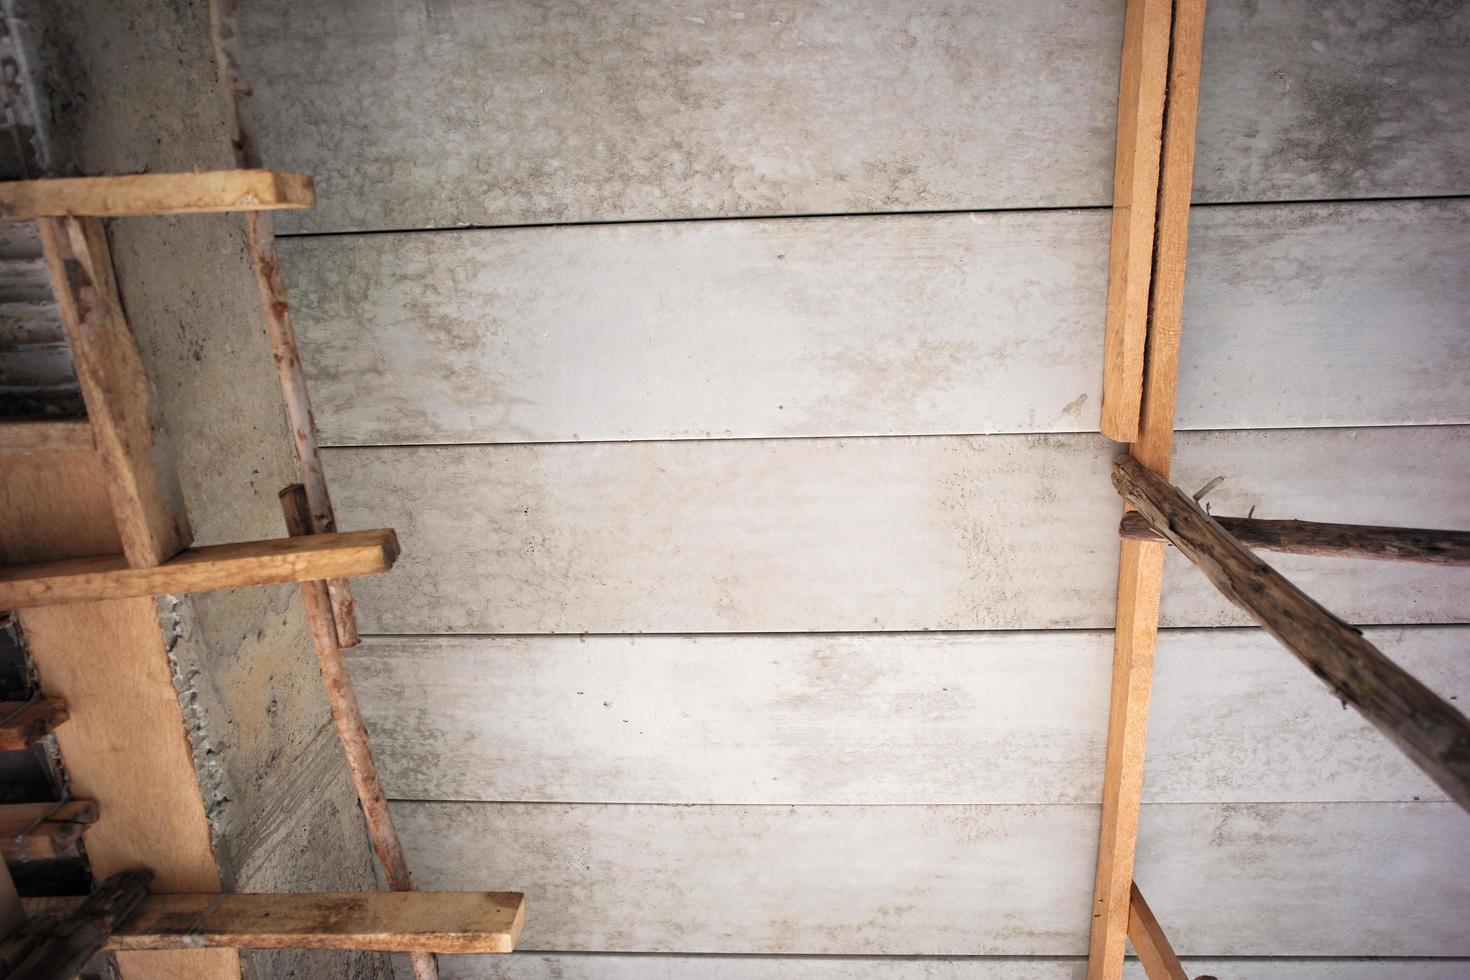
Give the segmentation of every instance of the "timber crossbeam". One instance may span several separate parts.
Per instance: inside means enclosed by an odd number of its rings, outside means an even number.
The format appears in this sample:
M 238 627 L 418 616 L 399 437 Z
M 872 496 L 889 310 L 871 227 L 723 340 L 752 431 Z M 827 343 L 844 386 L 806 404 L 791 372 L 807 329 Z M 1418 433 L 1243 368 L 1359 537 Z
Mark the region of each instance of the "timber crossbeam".
M 1470 811 L 1470 720 L 1370 644 L 1357 629 L 1343 622 L 1250 552 L 1188 495 L 1128 456 L 1119 456 L 1113 464 L 1113 486 L 1161 534 L 1196 565 L 1218 589 L 1322 679 L 1342 702 L 1352 705 L 1456 801 Z
M 162 173 L 0 182 L 0 220 L 32 220 L 50 217 L 112 217 L 308 208 L 315 204 L 314 182 L 309 175 L 255 168 L 187 173 Z
M 0 609 L 16 609 L 81 602 L 187 593 L 330 578 L 381 574 L 391 569 L 400 551 L 393 530 L 381 529 L 277 539 L 187 549 L 159 566 L 134 567 L 121 555 L 0 567 Z
M 1461 531 L 1244 518 L 1213 517 L 1217 523 L 1243 545 L 1253 549 L 1314 556 L 1341 557 L 1446 565 L 1470 565 L 1470 532 Z M 1168 539 L 1139 512 L 1128 512 L 1122 518 L 1119 529 L 1120 537 L 1127 540 L 1167 543 Z

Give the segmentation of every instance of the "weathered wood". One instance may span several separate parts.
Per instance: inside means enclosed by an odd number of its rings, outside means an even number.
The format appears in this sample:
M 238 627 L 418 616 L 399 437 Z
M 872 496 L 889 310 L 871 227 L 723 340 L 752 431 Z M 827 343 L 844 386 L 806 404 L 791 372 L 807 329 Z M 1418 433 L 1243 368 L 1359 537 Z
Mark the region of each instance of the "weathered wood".
M 1347 557 L 1444 565 L 1470 565 L 1470 532 L 1458 531 L 1309 522 L 1296 520 L 1271 520 L 1214 516 L 1215 522 L 1244 546 L 1255 549 L 1286 553 L 1330 557 Z M 1121 518 L 1119 536 L 1128 540 L 1166 543 L 1168 539 L 1141 514 L 1129 511 Z
M 383 633 L 566 633 L 1111 628 L 1115 622 L 1116 574 L 1101 557 L 1116 553 L 1119 504 L 1107 478 L 1113 445 L 1092 435 L 845 440 L 694 441 L 576 445 L 470 446 L 325 450 L 335 496 L 361 526 L 394 527 L 407 549 L 392 575 L 357 580 L 365 631 Z M 1470 499 L 1458 474 L 1470 468 L 1470 427 L 1430 427 L 1181 433 L 1176 468 L 1180 484 L 1196 488 L 1222 471 L 1233 478 L 1210 496 L 1216 509 L 1276 518 L 1300 513 L 1389 524 L 1411 498 L 1419 520 L 1431 526 L 1470 527 Z M 1287 556 L 1280 569 L 1358 624 L 1470 622 L 1466 569 Z M 1165 626 L 1243 625 L 1250 621 L 1174 554 L 1161 606 Z
M 106 217 L 232 211 L 252 211 L 311 207 L 315 202 L 314 184 L 310 175 L 258 169 L 184 173 L 160 173 L 0 182 L 0 220 L 28 220 L 52 217 Z
M 369 637 L 347 658 L 386 793 L 395 800 L 806 805 L 1044 804 L 1097 802 L 1101 797 L 1112 631 L 664 636 Z M 1158 637 L 1143 802 L 1441 801 L 1443 794 L 1355 712 L 1344 712 L 1263 630 L 1252 629 L 1166 630 Z M 1369 628 L 1368 638 L 1440 694 L 1470 701 L 1470 673 L 1463 669 L 1470 627 Z M 1040 698 L 1050 709 L 1026 710 Z
M 114 929 L 106 948 L 113 951 L 177 950 L 220 947 L 251 949 L 309 949 L 393 952 L 508 953 L 512 951 L 525 919 L 524 896 L 514 892 L 326 892 L 318 893 L 154 894 L 144 899 L 135 912 Z M 72 899 L 47 899 L 25 902 L 31 914 L 65 907 Z
M 109 947 L 118 950 L 177 949 L 222 946 L 262 949 L 300 948 L 394 952 L 511 953 L 524 922 L 525 906 L 521 893 L 489 892 L 369 892 L 365 893 L 187 895 L 151 897 L 114 937 Z
M 51 562 L 0 567 L 0 608 L 13 609 L 123 598 L 164 595 L 318 579 L 328 576 L 381 574 L 391 569 L 398 554 L 398 542 L 392 530 L 381 529 L 190 548 L 157 567 L 134 567 L 122 556 L 69 559 Z
M 144 898 L 152 873 L 145 871 L 130 871 L 109 877 L 68 916 L 47 924 L 46 932 L 36 948 L 7 976 L 7 980 L 62 980 L 76 976 L 91 959 L 104 948 L 113 930 Z
M 85 420 L 52 421 L 48 420 L 0 420 L 0 453 L 53 452 L 90 452 L 96 450 L 96 443 L 89 423 Z
M 1101 432 L 1118 442 L 1130 442 L 1137 436 L 1142 399 L 1144 356 L 1148 329 L 1150 282 L 1152 274 L 1166 85 L 1169 70 L 1172 5 L 1168 0 L 1128 0 L 1125 20 L 1118 106 L 1117 143 L 1113 182 L 1112 219 L 1101 410 Z
M 0 702 L 0 750 L 18 750 L 27 748 L 53 731 L 68 719 L 68 712 L 64 701 L 60 699 L 44 699 L 30 702 Z
M 1127 311 L 1118 328 L 1133 336 L 1116 342 L 1137 350 L 1138 364 L 1119 375 L 1119 410 L 1110 414 L 1105 390 L 1102 431 L 1121 440 L 1133 439 L 1129 451 L 1142 465 L 1167 475 L 1173 448 L 1179 354 L 1206 0 L 1175 1 L 1167 57 L 1167 86 L 1149 288 L 1143 309 Z M 1120 547 L 1112 687 L 1087 980 L 1117 980 L 1121 977 L 1142 790 L 1150 693 L 1160 613 L 1165 554 L 1162 545 L 1124 541 Z
M 270 216 L 257 211 L 245 215 L 246 238 L 269 339 L 290 426 L 293 450 L 310 509 L 312 531 L 316 533 L 336 532 L 335 517 L 320 459 L 317 426 L 301 363 Z M 208 9 L 211 41 L 221 84 L 230 106 L 229 118 L 232 124 L 232 145 L 238 166 L 252 168 L 264 165 L 251 118 L 252 88 L 244 74 L 236 0 L 210 0 Z M 338 644 L 345 649 L 360 643 L 350 584 L 342 577 L 327 578 Z M 420 974 L 418 980 L 434 980 L 436 973 Z
M 148 381 L 118 294 L 106 232 L 100 218 L 44 218 L 38 223 L 43 246 L 90 423 L 108 480 L 107 484 L 127 560 L 136 567 L 159 565 L 190 544 L 191 535 L 176 476 L 158 442 Z
M 1292 652 L 1346 704 L 1352 705 L 1452 797 L 1470 810 L 1470 720 L 1368 643 L 1359 631 L 1340 620 L 1243 547 L 1188 496 L 1126 455 L 1115 460 L 1112 479 L 1120 494 L 1143 514 L 1229 598 Z
M 393 807 L 419 882 L 451 890 L 497 881 L 524 882 L 529 913 L 519 950 L 878 955 L 1078 955 L 1087 949 L 1097 805 L 765 807 L 404 802 Z M 1297 955 L 1468 956 L 1470 947 L 1463 921 L 1470 906 L 1470 822 L 1454 803 L 1150 805 L 1143 809 L 1137 868 L 1154 904 L 1167 909 L 1170 938 L 1180 955 Z M 1322 916 L 1322 895 L 1333 895 L 1333 915 Z
M 325 581 L 302 581 L 300 591 L 332 715 L 345 754 L 376 855 L 390 890 L 397 892 L 413 891 L 413 882 L 375 764 L 366 729 L 333 620 L 333 611 Z M 308 541 L 320 536 L 312 533 L 312 515 L 304 486 L 296 484 L 281 490 L 280 499 L 288 530 L 297 540 Z M 415 961 L 416 973 L 433 965 L 420 959 Z
M 6 861 L 51 859 L 77 842 L 93 823 L 98 820 L 98 806 L 93 800 L 74 800 L 68 802 L 0 805 L 0 853 Z
M 1190 980 L 1166 936 L 1135 882 L 1130 890 L 1128 928 L 1128 937 L 1147 975 L 1147 980 Z

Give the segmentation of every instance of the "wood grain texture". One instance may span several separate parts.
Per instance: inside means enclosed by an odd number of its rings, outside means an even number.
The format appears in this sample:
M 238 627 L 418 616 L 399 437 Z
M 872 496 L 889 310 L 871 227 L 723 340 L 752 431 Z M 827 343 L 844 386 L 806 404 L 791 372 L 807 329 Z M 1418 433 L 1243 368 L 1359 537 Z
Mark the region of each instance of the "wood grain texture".
M 1096 806 L 944 807 L 683 807 L 403 803 L 394 809 L 419 880 L 435 889 L 512 879 L 526 882 L 529 918 L 518 948 L 531 950 L 672 951 L 767 953 L 1076 955 L 1086 950 Z M 1470 823 L 1453 803 L 1145 806 L 1137 866 L 1139 883 L 1157 907 L 1169 909 L 1170 937 L 1180 955 L 1466 956 L 1470 945 L 1462 925 L 1470 902 Z
M 82 216 L 111 217 L 229 211 L 248 211 L 311 207 L 316 200 L 311 176 L 257 169 L 184 173 L 162 173 L 0 182 L 0 220 L 29 220 L 47 217 Z
M 1083 980 L 1086 961 L 1080 958 L 1030 957 L 903 957 L 662 955 L 522 952 L 507 956 L 450 957 L 442 961 L 443 975 L 450 980 L 976 980 Z M 1200 973 L 1245 980 L 1460 980 L 1468 964 L 1462 959 L 1303 959 L 1273 958 L 1215 960 L 1193 957 L 1189 965 Z M 1141 964 L 1131 959 L 1124 964 L 1126 980 L 1146 980 Z M 405 966 L 396 975 L 409 977 Z
M 37 420 L 0 420 L 0 453 L 59 452 L 92 452 L 96 447 L 90 424 L 84 420 L 47 421 Z
M 280 239 L 279 243 L 323 442 L 328 445 L 1074 431 L 1096 429 L 1102 367 L 1097 319 L 1106 299 L 1107 216 L 1078 211 L 628 225 Z M 1469 356 L 1462 326 L 1470 269 L 1457 258 L 1470 248 L 1470 201 L 1446 201 L 1193 208 L 1184 319 L 1194 328 L 1180 342 L 1178 426 L 1189 429 L 1470 422 L 1470 395 L 1453 370 Z
M 1453 798 L 1470 811 L 1470 720 L 1364 639 L 1360 631 L 1338 618 L 1229 536 L 1194 500 L 1129 456 L 1119 456 L 1113 467 L 1113 483 L 1121 495 L 1136 507 L 1232 601 L 1243 609 L 1325 683 L 1343 704 L 1351 704 Z
M 332 0 L 271 0 L 250 5 L 242 19 L 263 149 L 274 162 L 315 174 L 330 191 L 314 211 L 283 215 L 282 231 L 387 229 L 637 218 L 1108 205 L 1125 7 L 1114 0 L 1045 4 L 935 2 L 901 7 L 879 2 L 748 3 L 733 11 L 650 10 L 636 0 L 545 10 L 503 4 L 421 9 L 373 1 L 346 9 Z M 1201 110 L 1197 199 L 1215 201 L 1332 199 L 1465 193 L 1470 155 L 1470 97 L 1460 83 L 1470 43 L 1470 12 L 1457 5 L 1408 5 L 1392 0 L 1286 0 L 1268 5 L 1222 0 L 1211 7 Z
M 171 457 L 155 423 L 157 407 L 118 292 L 106 229 L 99 218 L 43 218 L 38 225 L 68 344 L 107 481 L 124 553 L 134 567 L 156 566 L 189 545 L 192 537 Z
M 1118 103 L 1117 142 L 1113 172 L 1112 217 L 1105 330 L 1100 431 L 1118 442 L 1130 442 L 1137 436 L 1142 399 L 1145 348 L 1149 331 L 1150 286 L 1153 264 L 1166 86 L 1170 72 L 1173 5 L 1169 0 L 1128 0 L 1125 17 Z
M 1452 565 L 1470 564 L 1470 532 L 1413 528 L 1336 524 L 1291 520 L 1266 520 L 1215 516 L 1216 523 L 1244 546 L 1256 550 L 1322 556 L 1365 558 L 1388 561 Z M 1131 511 L 1124 514 L 1119 527 L 1119 536 L 1127 540 L 1167 542 L 1167 538 L 1141 514 Z
M 1131 888 L 1128 924 L 1128 938 L 1149 980 L 1190 980 L 1169 942 L 1166 934 L 1135 883 Z
M 1109 325 L 1132 338 L 1109 341 L 1137 347 L 1138 364 L 1114 378 L 1117 412 L 1109 412 L 1106 389 L 1102 429 L 1130 442 L 1131 458 L 1162 475 L 1170 471 L 1175 429 L 1180 336 L 1182 327 L 1198 97 L 1206 0 L 1177 0 L 1172 6 L 1173 16 L 1167 62 L 1167 86 L 1147 308 Z M 1142 799 L 1144 758 L 1165 559 L 1162 545 L 1124 540 L 1119 550 L 1114 653 L 1088 974 L 1089 980 L 1120 980 L 1129 924 L 1138 815 Z
M 57 561 L 0 567 L 0 608 L 12 609 L 147 596 L 157 596 L 335 577 L 380 574 L 391 569 L 398 553 L 397 539 L 390 528 L 190 548 L 176 555 L 160 566 L 135 568 L 122 556 L 65 559 Z
M 386 789 L 395 799 L 605 803 L 884 804 L 1096 803 L 1100 798 L 1111 633 L 1057 631 L 1040 633 L 590 637 L 368 637 L 349 661 Z M 1445 797 L 1356 713 L 1344 711 L 1262 630 L 1165 631 L 1159 639 L 1143 799 L 1155 802 L 1405 801 Z M 1369 628 L 1367 638 L 1444 696 L 1470 701 L 1464 658 L 1470 631 L 1461 627 Z
M 27 748 L 50 733 L 67 720 L 68 712 L 64 701 L 60 699 L 43 699 L 30 702 L 0 702 L 0 750 L 19 750 Z
M 358 581 L 364 631 L 381 633 L 718 632 L 977 629 L 1110 628 L 1114 621 L 1117 503 L 1106 477 L 1113 445 L 1095 435 L 807 441 L 796 440 L 329 450 L 326 459 L 339 508 L 350 526 L 394 526 L 406 550 L 393 575 Z M 1413 501 L 1416 524 L 1470 527 L 1470 504 L 1455 474 L 1470 464 L 1470 430 L 1455 426 L 1181 434 L 1176 480 L 1194 488 L 1222 472 L 1230 478 L 1207 499 L 1224 512 L 1375 523 L 1404 519 L 1404 501 Z M 1359 624 L 1467 622 L 1466 569 L 1289 556 L 1278 567 L 1311 594 Z M 1175 554 L 1162 602 L 1165 626 L 1225 625 L 1249 622 Z
M 509 953 L 524 922 L 524 898 L 517 892 L 344 892 L 284 894 L 263 893 L 152 895 L 113 934 L 107 947 L 114 952 L 225 947 L 257 949 L 320 949 L 382 951 L 437 951 L 463 953 Z

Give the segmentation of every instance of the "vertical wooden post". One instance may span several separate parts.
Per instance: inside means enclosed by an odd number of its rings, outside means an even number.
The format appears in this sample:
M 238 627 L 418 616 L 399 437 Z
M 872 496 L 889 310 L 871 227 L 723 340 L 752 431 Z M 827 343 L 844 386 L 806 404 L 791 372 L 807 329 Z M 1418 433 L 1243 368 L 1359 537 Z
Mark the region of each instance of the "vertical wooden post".
M 1112 678 L 1097 869 L 1087 980 L 1121 980 L 1143 779 L 1148 716 L 1165 548 L 1162 544 L 1126 540 L 1121 543 Z M 1178 358 L 1205 4 L 1204 0 L 1176 0 L 1168 56 L 1169 71 L 1147 329 L 1147 356 L 1133 385 L 1141 385 L 1137 397 L 1142 409 L 1130 454 L 1155 473 L 1168 474 L 1172 449 Z

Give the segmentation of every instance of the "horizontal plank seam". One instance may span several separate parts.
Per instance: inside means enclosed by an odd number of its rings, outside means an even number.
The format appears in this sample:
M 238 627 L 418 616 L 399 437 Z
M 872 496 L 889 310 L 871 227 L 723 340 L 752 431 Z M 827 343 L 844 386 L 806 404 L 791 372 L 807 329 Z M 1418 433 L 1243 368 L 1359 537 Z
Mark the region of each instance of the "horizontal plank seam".
M 359 236 L 426 234 L 445 232 L 522 230 L 634 225 L 712 223 L 735 221 L 787 221 L 858 218 L 904 217 L 1092 211 L 1111 212 L 1112 204 L 1069 204 L 1007 207 L 831 212 L 787 212 L 771 214 L 713 215 L 674 217 L 592 219 L 558 222 L 535 222 L 492 224 L 468 224 L 378 229 L 340 229 L 309 231 L 276 231 L 276 238 L 321 238 Z M 1378 197 L 1310 198 L 1274 200 L 1191 201 L 1191 209 L 1363 204 L 1427 201 L 1453 201 L 1470 199 L 1470 193 L 1430 195 L 1389 195 Z
M 570 800 L 499 800 L 403 798 L 387 796 L 389 804 L 416 805 L 575 807 L 656 807 L 669 809 L 726 808 L 778 810 L 936 808 L 1074 808 L 1100 809 L 1101 802 L 992 801 L 980 802 L 906 802 L 902 803 L 868 802 L 796 803 L 687 802 Z M 1209 807 L 1213 808 L 1263 806 L 1288 807 L 1351 806 L 1445 806 L 1458 808 L 1458 804 L 1443 796 L 1423 799 L 1336 800 L 1259 800 L 1143 801 L 1143 807 Z
M 893 434 L 839 434 L 805 435 L 715 436 L 608 439 L 550 440 L 514 442 L 489 441 L 372 443 L 345 443 L 321 442 L 320 449 L 336 451 L 403 449 L 459 449 L 474 448 L 491 449 L 521 447 L 633 445 L 671 443 L 806 442 L 904 440 L 928 440 L 966 438 L 980 439 L 1008 437 L 1095 436 L 1103 438 L 1096 429 L 1080 430 L 909 433 Z M 1251 426 L 1224 428 L 1176 428 L 1176 432 L 1190 434 L 1280 432 L 1322 432 L 1370 429 L 1416 429 L 1425 430 L 1470 428 L 1470 421 L 1455 421 L 1402 423 L 1392 422 L 1309 425 Z

